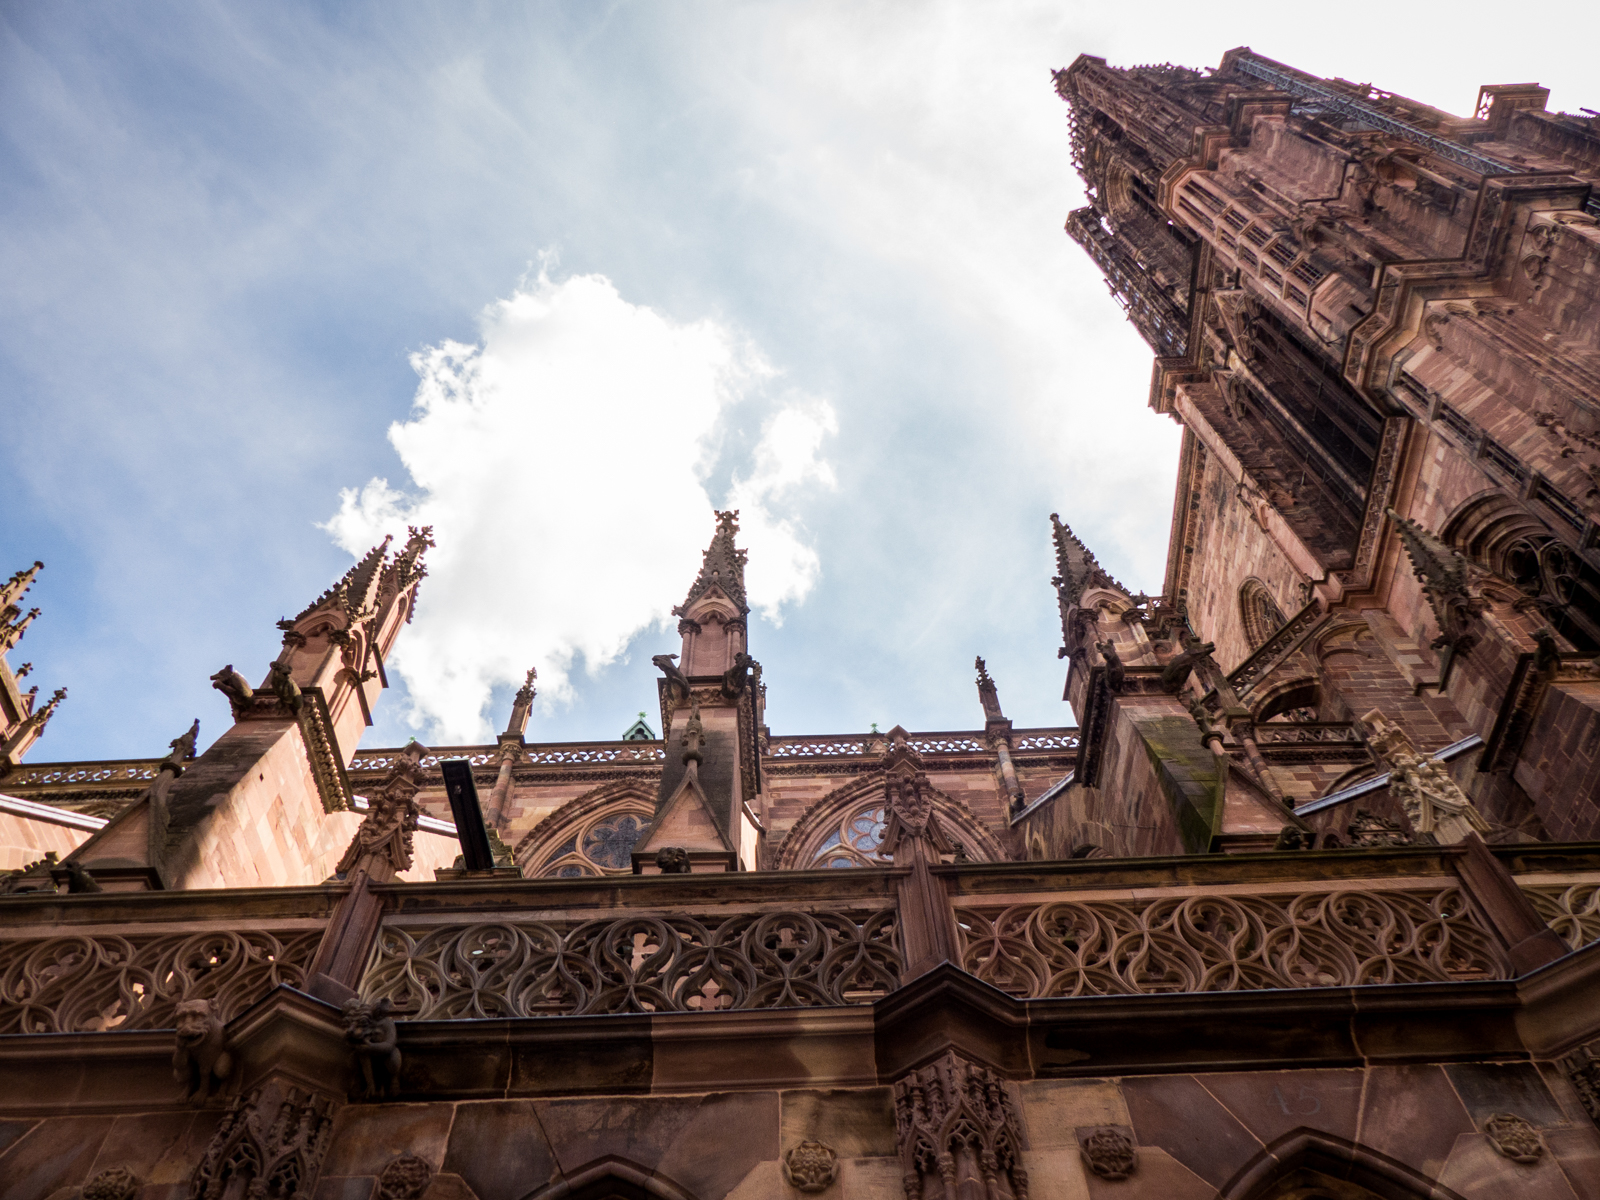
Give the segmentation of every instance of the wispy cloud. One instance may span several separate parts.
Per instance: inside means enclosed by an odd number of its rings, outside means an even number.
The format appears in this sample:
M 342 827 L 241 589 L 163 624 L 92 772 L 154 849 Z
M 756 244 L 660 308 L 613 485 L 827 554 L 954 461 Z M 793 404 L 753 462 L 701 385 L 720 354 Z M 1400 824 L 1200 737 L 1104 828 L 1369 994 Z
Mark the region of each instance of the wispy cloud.
M 798 509 L 809 490 L 834 483 L 822 446 L 837 424 L 825 400 L 789 395 L 765 399 L 777 373 L 737 332 L 708 319 L 684 325 L 624 299 L 604 276 L 580 275 L 557 281 L 544 275 L 483 313 L 479 343 L 444 342 L 412 356 L 420 380 L 412 418 L 392 425 L 388 436 L 411 478 L 403 489 L 380 477 L 341 493 L 339 510 L 323 527 L 352 554 L 407 524 L 433 525 L 438 543 L 416 620 L 397 647 L 393 663 L 410 688 L 413 725 L 446 742 L 478 740 L 492 732 L 483 713 L 493 688 L 518 682 L 527 666 L 537 665 L 545 698 L 570 699 L 578 659 L 592 672 L 620 657 L 634 634 L 667 618 L 670 604 L 686 588 L 713 527 L 707 484 L 721 420 L 733 404 L 764 408 L 768 415 L 750 461 L 736 467 L 727 501 L 743 509 L 744 541 L 755 553 L 749 584 L 752 602 L 772 619 L 807 595 L 819 571 L 818 553 L 807 543 Z

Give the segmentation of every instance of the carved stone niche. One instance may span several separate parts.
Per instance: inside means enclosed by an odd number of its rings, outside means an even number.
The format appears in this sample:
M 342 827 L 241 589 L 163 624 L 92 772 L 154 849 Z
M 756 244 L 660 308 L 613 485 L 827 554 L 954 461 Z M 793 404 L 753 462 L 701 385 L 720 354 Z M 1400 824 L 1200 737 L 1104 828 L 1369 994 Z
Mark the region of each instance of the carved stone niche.
M 1137 1168 L 1137 1145 L 1130 1127 L 1118 1125 L 1076 1127 L 1075 1132 L 1082 1159 L 1089 1170 L 1101 1178 L 1114 1181 L 1129 1178 Z
M 253 1200 L 300 1200 L 313 1194 L 331 1133 L 334 1102 L 273 1078 L 245 1095 L 236 1095 L 218 1126 L 190 1182 L 189 1196 L 194 1200 L 231 1200 L 238 1195 Z
M 1014 1101 L 1003 1079 L 994 1071 L 950 1052 L 928 1065 L 912 1071 L 894 1085 L 897 1139 L 907 1200 L 1028 1200 L 1028 1179 L 1021 1162 L 1021 1134 Z

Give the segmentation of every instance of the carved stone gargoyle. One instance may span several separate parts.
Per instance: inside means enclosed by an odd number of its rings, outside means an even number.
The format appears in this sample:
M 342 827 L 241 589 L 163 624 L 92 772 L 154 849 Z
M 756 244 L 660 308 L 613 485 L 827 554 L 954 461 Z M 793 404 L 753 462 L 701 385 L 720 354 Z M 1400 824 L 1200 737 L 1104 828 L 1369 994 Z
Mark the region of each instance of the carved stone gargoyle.
M 293 678 L 287 665 L 281 662 L 276 661 L 271 664 L 269 684 L 272 690 L 284 707 L 290 712 L 298 716 L 303 707 L 304 701 L 301 690 Z
M 1125 682 L 1125 668 L 1113 641 L 1095 642 L 1096 648 L 1105 659 L 1105 680 L 1108 690 L 1114 693 L 1121 693 Z
M 668 681 L 669 687 L 676 687 L 680 689 L 682 697 L 686 699 L 690 696 L 691 690 L 688 680 L 675 661 L 679 656 L 675 654 L 660 654 L 652 657 L 652 663 L 661 671 Z
M 391 1014 L 393 1009 L 392 1001 L 386 997 L 372 1004 L 356 997 L 344 1003 L 342 1011 L 347 1040 L 352 1047 L 360 1074 L 361 1097 L 368 1099 L 386 1097 L 398 1082 L 402 1058 L 398 1045 L 397 1025 Z
M 656 861 L 660 873 L 667 874 L 691 873 L 691 860 L 687 849 L 682 847 L 663 847 L 658 850 Z
M 221 691 L 228 699 L 235 717 L 252 701 L 254 691 L 242 674 L 235 670 L 232 664 L 227 664 L 210 678 L 215 689 Z
M 1214 643 L 1203 642 L 1197 637 L 1183 634 L 1184 650 L 1165 665 L 1160 678 L 1161 685 L 1164 691 L 1174 694 L 1181 690 L 1194 668 L 1209 657 L 1215 649 Z
M 203 1104 L 209 1099 L 214 1086 L 223 1084 L 232 1074 L 234 1062 L 227 1045 L 224 1024 L 212 1001 L 207 998 L 180 1001 L 175 1010 L 175 1048 L 172 1061 L 174 1080 L 186 1089 L 185 1098 Z

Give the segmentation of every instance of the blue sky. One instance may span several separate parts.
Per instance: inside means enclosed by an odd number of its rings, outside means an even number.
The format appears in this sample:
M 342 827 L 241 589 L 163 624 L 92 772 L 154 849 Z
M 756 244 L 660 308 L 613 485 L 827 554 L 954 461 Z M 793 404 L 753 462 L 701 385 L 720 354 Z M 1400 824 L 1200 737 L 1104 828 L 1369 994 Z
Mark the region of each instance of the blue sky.
M 1125 583 L 1156 591 L 1165 554 L 1178 429 L 1144 408 L 1150 358 L 1060 224 L 1081 198 L 1048 72 L 1086 50 L 1119 62 L 1215 64 L 1233 44 L 1467 113 L 1480 83 L 1536 79 L 1553 88 L 1552 107 L 1600 106 L 1588 57 L 1599 22 L 1587 10 L 1486 38 L 1476 6 L 1455 6 L 1456 31 L 1435 6 L 1343 5 L 1336 20 L 1277 4 L 1217 8 L 1039 4 L 10 4 L 0 11 L 0 467 L 6 475 L 0 575 L 40 558 L 48 564 L 29 598 L 45 610 L 11 660 L 35 662 L 34 683 L 71 692 L 29 761 L 156 755 L 198 715 L 206 744 L 223 730 L 227 708 L 206 677 L 227 661 L 257 679 L 277 650 L 276 619 L 296 612 L 350 564 L 347 547 L 411 517 L 436 521 L 443 541 L 368 745 L 484 736 L 503 721 L 515 680 L 535 661 L 546 684 L 528 734 L 539 741 L 613 737 L 654 700 L 650 654 L 677 649 L 666 609 L 683 598 L 720 505 L 746 509 L 761 579 L 751 649 L 765 665 L 775 733 L 978 725 L 971 660 L 983 653 L 1018 724 L 1065 724 L 1047 514 L 1059 510 Z

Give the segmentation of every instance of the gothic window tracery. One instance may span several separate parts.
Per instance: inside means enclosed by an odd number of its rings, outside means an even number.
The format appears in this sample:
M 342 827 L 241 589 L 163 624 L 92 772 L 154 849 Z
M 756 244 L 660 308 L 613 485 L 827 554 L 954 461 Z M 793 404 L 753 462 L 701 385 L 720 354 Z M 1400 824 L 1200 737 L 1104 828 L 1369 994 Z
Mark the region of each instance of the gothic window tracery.
M 556 843 L 553 848 L 540 854 L 530 875 L 542 878 L 578 878 L 627 873 L 631 870 L 631 855 L 633 848 L 652 816 L 651 809 L 636 798 L 585 816 L 547 839 Z
M 882 800 L 878 798 L 846 811 L 812 856 L 808 865 L 813 868 L 843 868 L 890 865 L 878 852 L 882 841 L 887 813 Z
M 1258 579 L 1250 578 L 1241 587 L 1239 600 L 1244 631 L 1252 650 L 1258 649 L 1285 623 L 1285 617 L 1265 584 Z

